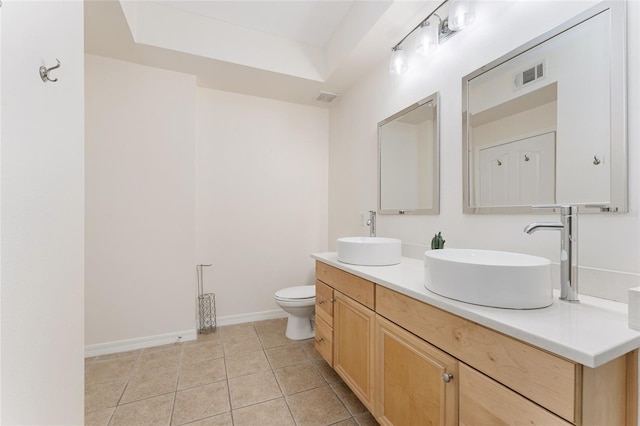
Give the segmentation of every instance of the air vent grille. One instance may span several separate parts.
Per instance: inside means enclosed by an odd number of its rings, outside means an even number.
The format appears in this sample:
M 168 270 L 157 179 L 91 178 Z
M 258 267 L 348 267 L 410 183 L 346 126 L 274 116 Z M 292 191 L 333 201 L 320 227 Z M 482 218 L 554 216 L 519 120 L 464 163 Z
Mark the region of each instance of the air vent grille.
M 338 93 L 326 92 L 321 91 L 319 95 L 315 98 L 315 101 L 330 103 L 336 98 L 340 96 Z
M 518 89 L 522 87 L 538 80 L 545 76 L 545 64 L 546 63 L 542 62 L 524 70 L 515 75 L 514 82 L 515 89 Z

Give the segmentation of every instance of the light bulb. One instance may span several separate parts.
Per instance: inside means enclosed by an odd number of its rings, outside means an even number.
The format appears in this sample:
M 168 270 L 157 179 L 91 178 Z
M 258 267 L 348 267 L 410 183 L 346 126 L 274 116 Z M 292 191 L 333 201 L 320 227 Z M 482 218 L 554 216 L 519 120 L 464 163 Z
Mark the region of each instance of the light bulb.
M 390 73 L 393 75 L 401 75 L 408 70 L 408 61 L 406 53 L 402 49 L 400 45 L 393 48 L 390 63 Z
M 472 0 L 452 0 L 450 4 L 448 23 L 449 30 L 458 31 L 472 23 L 475 19 L 474 9 Z
M 422 55 L 426 56 L 435 50 L 438 44 L 437 37 L 437 32 L 434 26 L 430 25 L 429 21 L 425 21 L 420 27 L 417 34 L 416 43 L 416 51 Z

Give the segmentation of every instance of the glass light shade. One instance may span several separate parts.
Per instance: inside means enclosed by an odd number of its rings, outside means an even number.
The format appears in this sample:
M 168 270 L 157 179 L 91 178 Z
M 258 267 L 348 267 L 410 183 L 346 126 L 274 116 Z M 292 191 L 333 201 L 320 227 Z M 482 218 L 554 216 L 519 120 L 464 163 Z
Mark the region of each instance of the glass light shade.
M 390 74 L 395 75 L 400 75 L 404 73 L 408 70 L 408 61 L 406 53 L 403 51 L 401 45 L 393 49 L 390 62 Z
M 448 26 L 452 31 L 458 31 L 472 23 L 475 19 L 475 14 L 473 0 L 452 0 L 449 11 Z
M 427 55 L 434 51 L 438 44 L 438 40 L 436 28 L 427 21 L 419 28 L 416 39 L 416 51 L 422 55 Z

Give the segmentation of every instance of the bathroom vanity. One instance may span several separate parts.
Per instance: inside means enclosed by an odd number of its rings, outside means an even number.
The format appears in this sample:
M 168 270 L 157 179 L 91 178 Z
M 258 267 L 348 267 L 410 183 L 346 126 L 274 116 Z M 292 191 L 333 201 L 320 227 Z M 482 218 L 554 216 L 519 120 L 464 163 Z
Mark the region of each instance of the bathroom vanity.
M 462 303 L 433 294 L 424 288 L 423 261 L 405 258 L 400 265 L 384 267 L 358 266 L 338 262 L 336 253 L 312 254 L 316 262 L 316 348 L 382 425 L 434 424 L 445 425 L 496 425 L 503 424 L 562 425 L 637 425 L 638 367 L 637 349 L 640 345 L 640 333 L 628 328 L 625 304 L 581 296 L 582 303 L 573 304 L 557 301 L 548 308 L 532 310 L 510 310 L 484 307 Z

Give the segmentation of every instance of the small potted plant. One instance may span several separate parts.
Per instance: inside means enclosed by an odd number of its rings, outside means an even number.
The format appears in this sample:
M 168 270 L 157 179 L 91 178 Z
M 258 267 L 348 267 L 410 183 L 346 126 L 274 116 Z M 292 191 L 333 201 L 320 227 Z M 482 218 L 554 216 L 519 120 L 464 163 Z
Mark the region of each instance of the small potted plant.
M 442 236 L 440 231 L 438 234 L 434 235 L 433 239 L 431 241 L 431 249 L 434 250 L 439 249 L 443 249 L 444 247 L 445 241 Z

